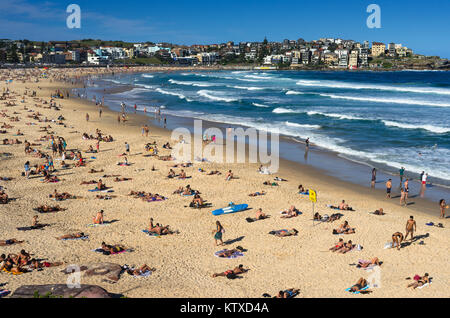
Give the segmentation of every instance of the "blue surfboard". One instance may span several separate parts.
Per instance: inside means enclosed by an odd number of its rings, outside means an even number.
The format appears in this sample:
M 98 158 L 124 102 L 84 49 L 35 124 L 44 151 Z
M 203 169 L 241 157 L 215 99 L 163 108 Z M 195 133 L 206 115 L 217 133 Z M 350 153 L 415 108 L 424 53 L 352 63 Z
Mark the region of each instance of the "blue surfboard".
M 234 213 L 242 211 L 247 209 L 248 208 L 248 204 L 242 204 L 238 205 L 231 205 L 225 208 L 212 211 L 212 214 L 216 216 L 221 215 Z

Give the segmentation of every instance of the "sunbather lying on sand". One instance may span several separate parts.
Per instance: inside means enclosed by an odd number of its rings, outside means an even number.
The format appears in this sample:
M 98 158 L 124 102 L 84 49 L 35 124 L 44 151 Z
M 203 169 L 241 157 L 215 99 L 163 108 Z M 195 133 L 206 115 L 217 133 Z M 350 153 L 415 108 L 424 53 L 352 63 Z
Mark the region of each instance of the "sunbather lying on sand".
M 283 291 L 279 291 L 278 294 L 273 298 L 291 298 L 298 294 L 300 290 L 298 289 L 291 288 Z
M 15 244 L 20 244 L 24 242 L 25 241 L 18 241 L 17 239 L 13 238 L 14 239 L 0 240 L 0 246 L 7 246 Z
M 129 267 L 126 271 L 129 275 L 138 276 L 140 276 L 146 273 L 147 272 L 153 272 L 157 270 L 154 268 L 149 267 L 149 266 L 145 264 L 140 267 L 135 269 L 130 269 Z
M 53 194 L 50 194 L 49 197 L 52 198 L 56 199 L 58 201 L 70 199 L 76 199 L 79 197 L 70 194 L 66 192 L 60 193 L 58 193 L 56 189 L 55 189 Z
M 127 178 L 123 177 L 119 178 L 117 176 L 114 180 L 114 182 L 119 182 L 132 180 L 132 178 Z
M 260 191 L 262 192 L 257 192 L 249 194 L 250 197 L 253 197 L 265 195 L 267 193 L 264 191 Z
M 64 235 L 56 238 L 58 240 L 74 239 L 81 238 L 85 237 L 85 234 L 83 232 L 79 232 L 77 233 Z
M 97 181 L 93 180 L 89 181 L 84 181 L 79 184 L 81 185 L 86 185 L 97 184 Z
M 9 198 L 7 194 L 3 191 L 5 190 L 0 190 L 0 204 L 7 204 L 9 202 Z
M 278 186 L 279 184 L 275 182 L 267 181 L 266 181 L 262 184 L 265 185 L 274 186 Z
M 234 249 L 230 250 L 226 249 L 222 251 L 223 252 L 217 254 L 218 257 L 223 258 L 228 258 L 232 256 L 232 255 L 236 253 L 244 251 L 243 250 L 243 248 L 239 246 Z
M 274 235 L 278 237 L 295 236 L 299 233 L 298 232 L 296 229 L 293 229 L 289 230 L 284 230 L 272 231 L 268 233 Z
M 102 250 L 107 253 L 113 254 L 121 252 L 126 250 L 126 247 L 123 246 L 119 244 L 115 245 L 108 245 L 104 242 L 102 242 L 101 249 Z
M 340 225 L 341 226 L 337 229 L 335 229 L 333 230 L 333 234 L 351 234 L 355 233 L 355 228 L 351 228 L 348 223 L 348 221 L 344 221 L 344 223 Z
M 118 196 L 112 195 L 96 195 L 96 199 L 105 200 L 112 200 L 110 199 L 115 198 Z
M 350 239 L 348 242 L 343 245 L 343 247 L 335 251 L 338 253 L 340 253 L 344 254 L 353 250 L 356 246 L 355 243 L 354 245 Z
M 385 215 L 384 210 L 383 212 L 383 208 L 381 208 L 373 212 L 373 214 L 378 215 Z
M 101 173 L 105 171 L 103 169 L 99 170 L 93 169 L 91 169 L 87 172 L 92 174 L 95 173 Z
M 428 273 L 425 273 L 423 277 L 416 275 L 414 277 L 415 282 L 412 283 L 407 285 L 407 288 L 413 287 L 411 288 L 415 289 L 424 285 L 430 282 L 430 278 Z
M 169 226 L 162 226 L 158 223 L 157 222 L 155 226 L 153 223 L 154 222 L 153 218 L 150 219 L 149 232 L 154 233 L 159 235 L 163 235 L 174 234 L 169 228 Z
M 215 171 L 211 171 L 206 175 L 221 175 L 222 173 L 216 170 Z
M 284 211 L 280 214 L 284 214 L 280 217 L 283 218 L 292 218 L 298 216 L 300 212 L 299 210 L 294 207 L 296 206 L 290 206 L 290 208 L 286 211 Z
M 330 251 L 334 252 L 336 251 L 339 250 L 344 247 L 344 243 L 345 244 L 343 239 L 341 237 L 338 242 L 333 247 L 328 250 L 332 250 Z
M 49 206 L 45 204 L 46 205 L 42 205 L 34 209 L 35 210 L 41 213 L 47 213 L 54 212 L 65 211 L 66 209 L 60 207 L 59 205 L 55 206 Z
M 360 268 L 365 268 L 369 267 L 373 265 L 381 266 L 381 264 L 378 258 L 376 257 L 375 257 L 369 261 L 363 260 L 359 260 L 358 263 L 357 267 Z
M 352 286 L 349 290 L 349 292 L 356 292 L 360 291 L 367 286 L 368 286 L 368 282 L 363 278 L 360 278 L 355 285 Z
M 241 263 L 240 265 L 231 270 L 228 270 L 224 272 L 220 273 L 214 273 L 212 276 L 213 278 L 218 277 L 226 277 L 229 279 L 233 279 L 237 277 L 240 274 L 246 273 L 249 269 L 245 269 Z
M 38 260 L 34 259 L 33 258 L 30 262 L 30 268 L 35 269 L 40 269 L 45 267 L 47 268 L 51 267 L 55 267 L 60 266 L 64 264 L 64 262 L 56 262 L 52 263 L 48 262 L 39 262 Z

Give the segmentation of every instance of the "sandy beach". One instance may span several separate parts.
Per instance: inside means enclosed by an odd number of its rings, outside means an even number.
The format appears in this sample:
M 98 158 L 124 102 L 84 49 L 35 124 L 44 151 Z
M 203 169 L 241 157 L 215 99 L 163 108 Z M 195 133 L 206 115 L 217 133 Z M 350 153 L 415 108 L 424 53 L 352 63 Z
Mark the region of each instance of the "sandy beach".
M 151 125 L 151 120 L 147 116 L 128 114 L 128 122 L 118 124 L 117 113 L 104 108 L 100 119 L 95 103 L 74 98 L 54 99 L 60 111 L 48 107 L 51 96 L 59 89 L 63 94 L 82 84 L 83 76 L 120 72 L 113 69 L 85 69 L 81 70 L 49 70 L 47 78 L 42 78 L 39 70 L 14 71 L 0 70 L 0 92 L 4 93 L 8 87 L 10 93 L 0 106 L 0 123 L 12 125 L 0 139 L 18 139 L 22 145 L 0 145 L 0 153 L 10 153 L 10 157 L 2 157 L 0 161 L 0 177 L 15 178 L 10 181 L 0 181 L 11 201 L 7 204 L 0 204 L 0 240 L 12 239 L 25 240 L 22 245 L 0 246 L 0 254 L 18 253 L 23 248 L 35 258 L 51 262 L 63 261 L 65 265 L 17 275 L 0 272 L 0 283 L 7 283 L 3 288 L 13 291 L 23 285 L 66 283 L 68 276 L 61 272 L 69 264 L 83 265 L 107 262 L 132 266 L 148 265 L 157 269 L 148 277 L 136 278 L 124 272 L 116 283 L 105 281 L 103 276 L 82 277 L 82 284 L 93 284 L 128 297 L 174 297 L 257 298 L 266 292 L 273 296 L 280 290 L 297 287 L 300 291 L 297 297 L 350 297 L 355 298 L 376 297 L 449 297 L 448 284 L 450 280 L 448 219 L 439 219 L 439 205 L 435 205 L 435 215 L 430 215 L 433 204 L 428 202 L 401 208 L 398 199 L 387 200 L 381 191 L 373 191 L 322 174 L 314 169 L 283 160 L 279 172 L 270 176 L 257 173 L 258 164 L 223 164 L 194 162 L 193 167 L 183 168 L 191 179 L 168 179 L 167 175 L 174 163 L 146 156 L 145 144 L 156 141 L 161 155 L 170 155 L 170 150 L 161 148 L 167 141 L 173 146 L 177 141 L 171 140 L 169 131 Z M 61 170 L 59 156 L 54 156 L 55 174 L 61 181 L 57 183 L 43 183 L 40 176 L 23 177 L 24 163 L 30 161 L 31 166 L 45 163 L 44 159 L 24 153 L 24 140 L 41 145 L 31 147 L 50 154 L 49 141 L 35 141 L 41 137 L 51 135 L 39 128 L 50 125 L 49 131 L 66 139 L 68 149 L 78 149 L 86 160 L 86 167 L 73 167 L 75 161 L 65 160 L 72 168 Z M 370 273 L 352 264 L 376 257 L 382 262 L 379 288 L 370 288 L 371 293 L 355 295 L 345 291 L 362 277 L 368 279 Z M 319 193 L 315 211 L 323 215 L 337 213 L 326 205 L 337 205 L 344 199 L 355 211 L 340 211 L 342 218 L 331 223 L 312 222 L 312 205 L 307 196 L 298 194 L 298 184 Z M 405 233 L 405 225 L 411 214 L 417 222 L 416 240 L 400 249 L 383 249 L 396 231 Z M 51 225 L 41 230 L 22 232 L 16 228 L 31 225 L 32 217 L 38 213 L 32 209 L 44 204 L 59 205 L 67 210 L 56 213 L 39 214 L 39 221 Z M 200 210 L 187 207 L 192 199 L 172 192 L 188 184 L 213 206 Z M 87 192 L 96 185 L 79 185 L 84 181 L 101 179 L 114 190 L 112 200 L 98 200 L 95 193 Z M 141 231 L 148 228 L 150 218 L 180 233 L 153 238 Z M 114 138 L 114 142 L 100 142 L 100 152 L 95 154 L 85 153 L 89 146 L 96 147 L 96 140 L 83 140 L 82 133 L 95 135 L 96 129 Z M 249 204 L 249 210 L 224 216 L 213 216 L 210 211 L 227 206 L 229 202 Z M 121 244 L 134 251 L 108 256 L 93 252 L 103 241 L 110 245 Z M 241 279 L 229 280 L 224 277 L 211 278 L 212 274 L 232 269 L 240 264 L 250 269 Z M 362 246 L 362 250 L 340 254 L 329 251 L 340 238 Z M 433 279 L 431 285 L 418 289 L 406 288 L 411 281 L 405 278 L 428 273 Z M 148 202 L 128 196 L 131 190 L 156 193 L 168 198 L 164 201 Z M 213 254 L 225 248 L 231 249 L 239 246 L 245 249 L 244 256 L 234 259 L 222 259 Z M 225 247 L 215 247 L 213 233 L 217 219 L 223 226 Z M 48 197 L 55 189 L 83 198 L 56 202 Z M 99 210 L 104 210 L 105 221 L 117 220 L 108 226 L 88 227 Z M 90 236 L 88 240 L 60 241 L 55 237 L 81 231 Z M 290 219 L 281 218 L 280 211 L 288 209 L 292 204 L 303 214 Z M 298 229 L 297 236 L 279 237 L 268 234 L 271 230 Z M 332 234 L 346 220 L 357 233 L 345 235 Z M 125 141 L 130 145 L 129 166 L 116 165 L 124 158 L 117 156 L 125 152 Z M 271 218 L 248 223 L 245 218 L 254 217 L 258 207 Z M 104 174 L 133 178 L 129 181 L 114 182 L 112 178 L 102 178 Z M 262 183 L 276 176 L 286 180 L 277 182 L 279 186 L 267 186 Z M 125 72 L 163 71 L 167 69 L 136 68 Z M 141 136 L 141 126 L 147 123 L 151 129 L 148 137 Z M 238 178 L 225 182 L 225 174 L 230 168 Z M 44 118 L 56 121 L 59 115 L 64 117 L 63 126 L 53 122 L 43 122 Z M 250 197 L 249 193 L 264 191 L 268 192 L 265 196 Z M 382 207 L 386 216 L 368 214 Z M 427 222 L 442 223 L 444 227 L 426 226 Z M 206 175 L 210 170 L 219 170 L 223 175 Z M 38 112 L 41 122 L 27 116 Z M 89 173 L 89 169 L 104 170 L 100 173 Z M 14 82 L 6 84 L 5 80 L 14 77 Z M 19 129 L 24 136 L 14 136 Z M 36 91 L 36 97 L 30 97 L 31 91 Z M 15 106 L 5 105 L 13 100 Z M 20 121 L 10 121 L 17 116 Z M 173 168 L 178 174 L 181 168 Z

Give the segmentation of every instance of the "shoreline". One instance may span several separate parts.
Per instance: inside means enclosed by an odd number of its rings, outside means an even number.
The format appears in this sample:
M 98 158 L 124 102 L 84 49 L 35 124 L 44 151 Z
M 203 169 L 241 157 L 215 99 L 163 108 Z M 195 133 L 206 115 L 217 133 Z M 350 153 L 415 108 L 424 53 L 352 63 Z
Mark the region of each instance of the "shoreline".
M 294 160 L 293 158 L 304 158 L 305 150 L 304 143 L 291 136 L 284 135 L 280 135 L 280 142 L 282 147 L 285 146 L 284 152 L 290 154 L 286 156 L 280 153 L 280 159 L 284 160 L 288 163 L 298 164 L 297 169 L 303 170 L 311 168 L 320 173 L 322 177 L 332 177 L 339 181 L 343 181 L 348 186 L 356 186 L 357 189 L 375 190 L 377 194 L 385 193 L 385 189 L 384 185 L 389 178 L 392 178 L 394 184 L 393 191 L 394 199 L 401 194 L 397 185 L 398 174 L 393 173 L 394 168 L 389 166 L 388 169 L 379 169 L 377 166 L 377 178 L 376 189 L 370 189 L 370 171 L 373 166 L 368 163 L 360 162 L 343 157 L 335 152 L 312 144 L 309 151 L 308 156 L 303 159 Z M 436 183 L 430 183 L 424 198 L 419 197 L 420 187 L 420 181 L 417 174 L 409 172 L 404 176 L 410 178 L 410 183 L 411 193 L 410 198 L 417 202 L 421 209 L 425 209 L 429 214 L 433 214 L 440 199 L 448 197 L 450 191 L 447 186 Z M 193 122 L 197 118 L 187 118 L 170 114 L 164 114 L 164 109 L 162 109 L 162 116 L 168 117 L 168 130 L 179 127 L 185 127 L 192 131 L 193 127 Z M 245 126 L 205 120 L 202 120 L 204 129 L 215 127 L 222 129 L 224 135 L 227 127 L 240 128 L 249 128 Z M 135 86 L 122 84 L 114 87 L 124 92 L 132 90 Z M 148 110 L 146 115 L 143 111 L 138 111 L 137 114 L 151 119 L 152 112 Z M 110 110 L 114 111 L 111 105 L 107 106 Z M 128 109 L 128 114 L 132 114 L 132 110 Z M 111 93 L 106 90 L 106 94 Z

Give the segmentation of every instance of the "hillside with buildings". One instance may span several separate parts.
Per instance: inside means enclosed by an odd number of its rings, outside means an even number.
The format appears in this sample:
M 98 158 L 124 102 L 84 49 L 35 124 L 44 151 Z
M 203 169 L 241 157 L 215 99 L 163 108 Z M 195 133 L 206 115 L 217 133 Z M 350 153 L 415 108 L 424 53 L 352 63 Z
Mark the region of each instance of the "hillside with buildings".
M 119 41 L 106 41 L 89 39 L 76 41 L 61 41 L 39 42 L 24 40 L 0 40 L 0 66 L 7 67 L 15 63 L 28 66 L 45 65 L 142 65 L 210 66 L 215 65 L 250 66 L 273 69 L 306 69 L 365 70 L 396 70 L 409 69 L 446 70 L 450 69 L 450 61 L 435 56 L 431 57 L 415 54 L 412 49 L 397 43 L 365 42 L 361 43 L 356 41 L 330 38 L 324 38 L 308 42 L 302 39 L 294 40 L 287 39 L 282 42 L 270 42 L 265 39 L 261 42 L 247 42 L 184 46 L 167 43 L 130 43 Z

